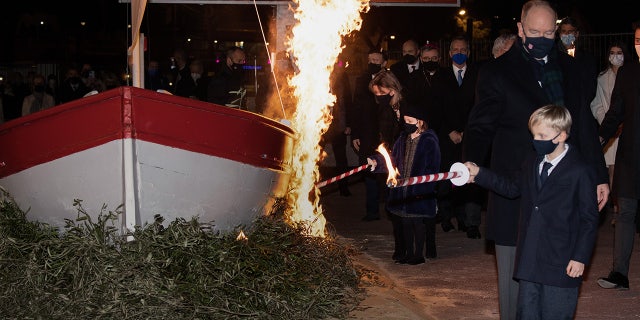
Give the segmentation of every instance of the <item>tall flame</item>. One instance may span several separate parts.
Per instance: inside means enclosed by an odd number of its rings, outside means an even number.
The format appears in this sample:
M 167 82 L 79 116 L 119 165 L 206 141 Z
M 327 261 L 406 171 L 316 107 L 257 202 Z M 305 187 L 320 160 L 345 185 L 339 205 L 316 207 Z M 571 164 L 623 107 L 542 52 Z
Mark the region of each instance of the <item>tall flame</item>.
M 384 148 L 384 144 L 380 144 L 376 150 L 377 151 L 382 155 L 385 161 L 386 166 L 388 170 L 388 175 L 386 183 L 388 187 L 393 187 L 397 186 L 397 179 L 396 179 L 399 175 L 398 169 L 394 167 L 389 154 L 385 147 Z
M 319 192 L 314 183 L 319 180 L 318 164 L 321 152 L 319 143 L 321 136 L 327 129 L 331 120 L 329 109 L 337 99 L 330 92 L 330 75 L 336 60 L 342 49 L 342 37 L 360 29 L 362 21 L 360 14 L 369 10 L 368 0 L 295 0 L 297 7 L 294 12 L 294 16 L 298 22 L 292 29 L 292 37 L 288 43 L 291 55 L 298 71 L 290 80 L 298 104 L 293 119 L 293 127 L 296 133 L 296 141 L 293 152 L 293 161 L 288 202 L 292 206 L 291 221 L 307 224 L 309 234 L 324 237 L 326 220 L 322 214 L 322 209 L 319 203 Z

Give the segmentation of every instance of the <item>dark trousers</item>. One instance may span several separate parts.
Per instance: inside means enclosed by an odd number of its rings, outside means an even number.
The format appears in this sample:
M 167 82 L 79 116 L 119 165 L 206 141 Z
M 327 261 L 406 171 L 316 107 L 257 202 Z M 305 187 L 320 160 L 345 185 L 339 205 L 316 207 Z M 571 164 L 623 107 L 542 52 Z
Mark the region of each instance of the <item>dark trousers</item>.
M 437 182 L 437 197 L 438 213 L 442 221 L 447 222 L 451 222 L 452 218 L 456 218 L 458 223 L 465 222 L 465 216 L 464 207 L 460 206 L 459 200 L 461 196 L 457 189 L 454 190 L 454 188 L 450 181 L 445 180 Z
M 386 185 L 386 173 L 372 173 L 367 169 L 362 172 L 365 186 L 365 201 L 366 215 L 370 217 L 380 217 L 379 212 L 380 202 L 385 199 L 388 192 L 388 188 Z M 359 157 L 360 164 L 367 164 L 367 158 L 362 156 Z
M 437 256 L 436 245 L 435 241 L 436 241 L 435 237 L 436 233 L 435 228 L 436 230 L 436 217 L 426 218 L 423 219 L 425 227 L 425 258 L 436 258 Z
M 636 223 L 635 221 L 638 208 L 638 199 L 619 197 L 618 200 L 618 204 L 619 210 L 616 218 L 614 238 L 614 253 L 613 270 L 620 273 L 625 276 L 628 276 L 631 256 L 633 249 L 636 230 Z
M 517 315 L 517 320 L 545 320 L 550 319 L 565 320 L 570 320 L 574 318 L 578 297 L 579 288 L 564 288 L 536 283 L 520 280 L 518 300 Z
M 425 230 L 425 226 L 423 218 L 418 217 L 402 217 L 401 220 L 404 246 L 406 253 L 406 258 L 424 258 L 425 235 L 426 236 Z
M 347 136 L 341 133 L 340 134 L 336 134 L 332 137 L 330 142 L 332 146 L 333 151 L 336 164 L 336 168 L 337 174 L 341 174 L 347 171 L 348 165 L 347 152 L 346 154 Z M 342 179 L 338 181 L 338 186 L 340 191 L 344 192 L 348 190 L 348 177 Z
M 387 211 L 388 216 L 392 223 L 393 232 L 394 240 L 394 249 L 393 258 L 401 259 L 407 257 L 408 253 L 409 254 L 405 245 L 405 240 L 403 232 L 403 224 L 402 219 L 398 216 Z
M 467 227 L 472 226 L 478 227 L 481 223 L 481 211 L 486 191 L 479 186 L 474 184 L 467 184 L 460 187 L 462 192 L 463 205 L 464 217 L 464 222 Z
M 366 212 L 367 216 L 375 217 L 379 217 L 379 190 L 377 181 L 376 174 L 369 172 L 365 172 L 364 177 L 365 191 L 366 195 L 365 198 L 365 202 Z

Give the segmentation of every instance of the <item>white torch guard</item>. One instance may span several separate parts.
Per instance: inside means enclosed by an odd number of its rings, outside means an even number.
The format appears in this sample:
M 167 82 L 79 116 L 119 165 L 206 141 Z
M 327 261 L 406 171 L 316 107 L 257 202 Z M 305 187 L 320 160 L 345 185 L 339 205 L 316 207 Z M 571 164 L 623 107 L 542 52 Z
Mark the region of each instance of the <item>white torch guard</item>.
M 460 162 L 455 162 L 450 168 L 450 172 L 459 172 L 460 174 L 458 177 L 450 179 L 451 183 L 457 186 L 461 186 L 465 184 L 469 181 L 470 174 L 468 169 L 464 164 Z

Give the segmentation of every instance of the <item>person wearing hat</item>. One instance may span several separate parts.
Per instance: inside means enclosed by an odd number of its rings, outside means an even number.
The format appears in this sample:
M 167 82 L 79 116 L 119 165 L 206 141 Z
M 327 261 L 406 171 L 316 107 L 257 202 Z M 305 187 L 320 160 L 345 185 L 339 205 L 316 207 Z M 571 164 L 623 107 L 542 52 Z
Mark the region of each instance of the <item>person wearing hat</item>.
M 402 237 L 406 255 L 398 259 L 395 263 L 414 265 L 424 263 L 425 259 L 424 249 L 427 244 L 427 258 L 436 258 L 435 233 L 436 195 L 434 183 L 422 183 L 403 187 L 391 188 L 385 208 L 392 214 L 398 217 L 402 225 Z M 408 103 L 401 111 L 403 122 L 403 129 L 393 146 L 391 153 L 391 160 L 398 173 L 397 179 L 403 179 L 430 174 L 438 173 L 440 168 L 440 152 L 437 134 L 428 125 L 425 109 Z M 385 163 L 382 155 L 378 153 L 367 159 L 373 171 L 383 172 L 387 171 L 386 165 L 377 166 L 378 163 Z

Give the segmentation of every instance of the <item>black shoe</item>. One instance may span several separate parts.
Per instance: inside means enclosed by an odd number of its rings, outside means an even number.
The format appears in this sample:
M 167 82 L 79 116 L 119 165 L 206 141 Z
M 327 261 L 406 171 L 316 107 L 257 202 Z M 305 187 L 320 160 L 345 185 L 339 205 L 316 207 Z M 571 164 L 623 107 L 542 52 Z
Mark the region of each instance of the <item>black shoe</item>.
M 467 237 L 471 239 L 479 239 L 481 238 L 481 234 L 478 227 L 476 226 L 471 226 L 467 228 Z
M 600 287 L 607 289 L 629 290 L 629 282 L 627 277 L 618 272 L 611 271 L 608 277 L 599 278 L 597 281 Z
M 407 263 L 410 259 L 410 257 L 404 256 L 401 257 L 397 259 L 394 259 L 394 262 L 397 264 L 407 264 Z
M 412 265 L 416 265 L 425 263 L 425 261 L 424 257 L 414 257 L 406 260 L 406 264 Z
M 462 232 L 467 232 L 468 230 L 468 229 L 464 222 L 462 221 L 458 221 L 458 230 Z
M 375 216 L 377 215 L 365 215 L 362 219 L 362 221 L 371 221 L 380 220 L 380 219 L 379 215 Z
M 443 220 L 441 223 L 442 230 L 445 232 L 448 232 L 454 229 L 454 227 L 451 221 L 447 221 Z
M 401 260 L 403 260 L 407 259 L 407 256 L 404 250 L 403 250 L 396 248 L 392 256 L 392 259 L 397 262 Z
M 425 258 L 429 260 L 432 260 L 437 258 L 437 254 L 426 254 Z

